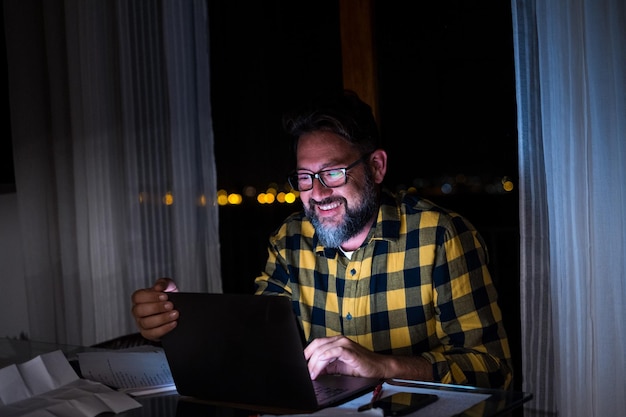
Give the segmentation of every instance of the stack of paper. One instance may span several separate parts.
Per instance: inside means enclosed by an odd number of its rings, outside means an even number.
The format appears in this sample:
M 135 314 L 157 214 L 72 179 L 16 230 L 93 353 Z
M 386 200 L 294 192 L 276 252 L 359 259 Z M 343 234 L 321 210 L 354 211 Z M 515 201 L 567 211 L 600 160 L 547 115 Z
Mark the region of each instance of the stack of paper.
M 101 383 L 80 379 L 62 352 L 59 350 L 54 352 L 43 354 L 25 363 L 10 366 L 0 369 L 0 415 L 4 417 L 45 417 L 65 415 L 92 417 L 105 412 L 118 413 L 142 406 L 138 402 L 126 395 L 115 391 Z

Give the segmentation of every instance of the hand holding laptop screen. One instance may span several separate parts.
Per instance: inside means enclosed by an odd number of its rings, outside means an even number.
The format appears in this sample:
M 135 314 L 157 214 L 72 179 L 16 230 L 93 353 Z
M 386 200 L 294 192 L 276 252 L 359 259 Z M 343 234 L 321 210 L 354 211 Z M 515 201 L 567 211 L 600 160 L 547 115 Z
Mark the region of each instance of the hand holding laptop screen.
M 174 305 L 168 298 L 167 293 L 172 292 L 177 292 L 178 288 L 173 280 L 169 278 L 159 278 L 151 288 L 141 289 L 134 292 L 132 296 L 132 313 L 135 319 L 137 326 L 143 337 L 149 340 L 158 341 L 166 334 L 176 327 L 178 315 L 178 311 L 174 309 Z
M 315 98 L 284 118 L 285 131 L 292 137 L 295 153 L 295 168 L 287 179 L 302 201 L 303 210 L 288 217 L 269 238 L 266 268 L 255 281 L 257 295 L 279 295 L 288 297 L 308 345 L 305 351 L 311 378 L 337 373 L 359 377 L 398 378 L 497 388 L 508 388 L 512 379 L 511 357 L 494 286 L 487 265 L 488 256 L 482 237 L 467 219 L 409 192 L 396 194 L 384 188 L 383 183 L 387 170 L 387 153 L 380 145 L 378 128 L 370 107 L 350 91 Z M 133 293 L 133 314 L 142 335 L 153 340 L 162 338 L 177 327 L 178 306 L 169 299 L 168 281 L 159 280 L 154 287 Z

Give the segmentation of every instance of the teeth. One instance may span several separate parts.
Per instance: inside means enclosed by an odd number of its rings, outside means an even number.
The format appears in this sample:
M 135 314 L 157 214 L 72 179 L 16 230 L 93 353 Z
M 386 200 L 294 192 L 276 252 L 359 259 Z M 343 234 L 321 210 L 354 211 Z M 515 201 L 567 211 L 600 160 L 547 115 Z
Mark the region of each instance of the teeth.
M 320 210 L 331 210 L 339 206 L 341 204 L 338 202 L 332 202 L 334 203 L 324 205 L 320 205 L 318 206 Z

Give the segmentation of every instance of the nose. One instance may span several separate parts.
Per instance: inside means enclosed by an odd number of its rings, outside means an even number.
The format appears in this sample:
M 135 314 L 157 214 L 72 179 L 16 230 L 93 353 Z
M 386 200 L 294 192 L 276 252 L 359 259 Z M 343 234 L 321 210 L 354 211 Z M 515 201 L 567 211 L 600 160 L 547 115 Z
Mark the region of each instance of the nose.
M 323 184 L 319 178 L 314 178 L 313 181 L 312 188 L 308 191 L 311 193 L 311 197 L 312 197 L 316 200 L 320 200 L 319 196 L 320 197 L 322 197 L 327 196 L 332 193 L 331 189 L 327 187 Z

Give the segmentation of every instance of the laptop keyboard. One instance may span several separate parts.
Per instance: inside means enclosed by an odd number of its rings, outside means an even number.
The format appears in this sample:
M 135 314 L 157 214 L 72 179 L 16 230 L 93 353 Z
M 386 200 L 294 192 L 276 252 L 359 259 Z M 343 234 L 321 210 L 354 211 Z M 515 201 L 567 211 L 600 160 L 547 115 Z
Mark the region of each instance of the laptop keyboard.
M 315 394 L 318 400 L 331 398 L 335 396 L 343 393 L 347 391 L 347 388 L 325 386 L 327 385 L 313 382 Z

